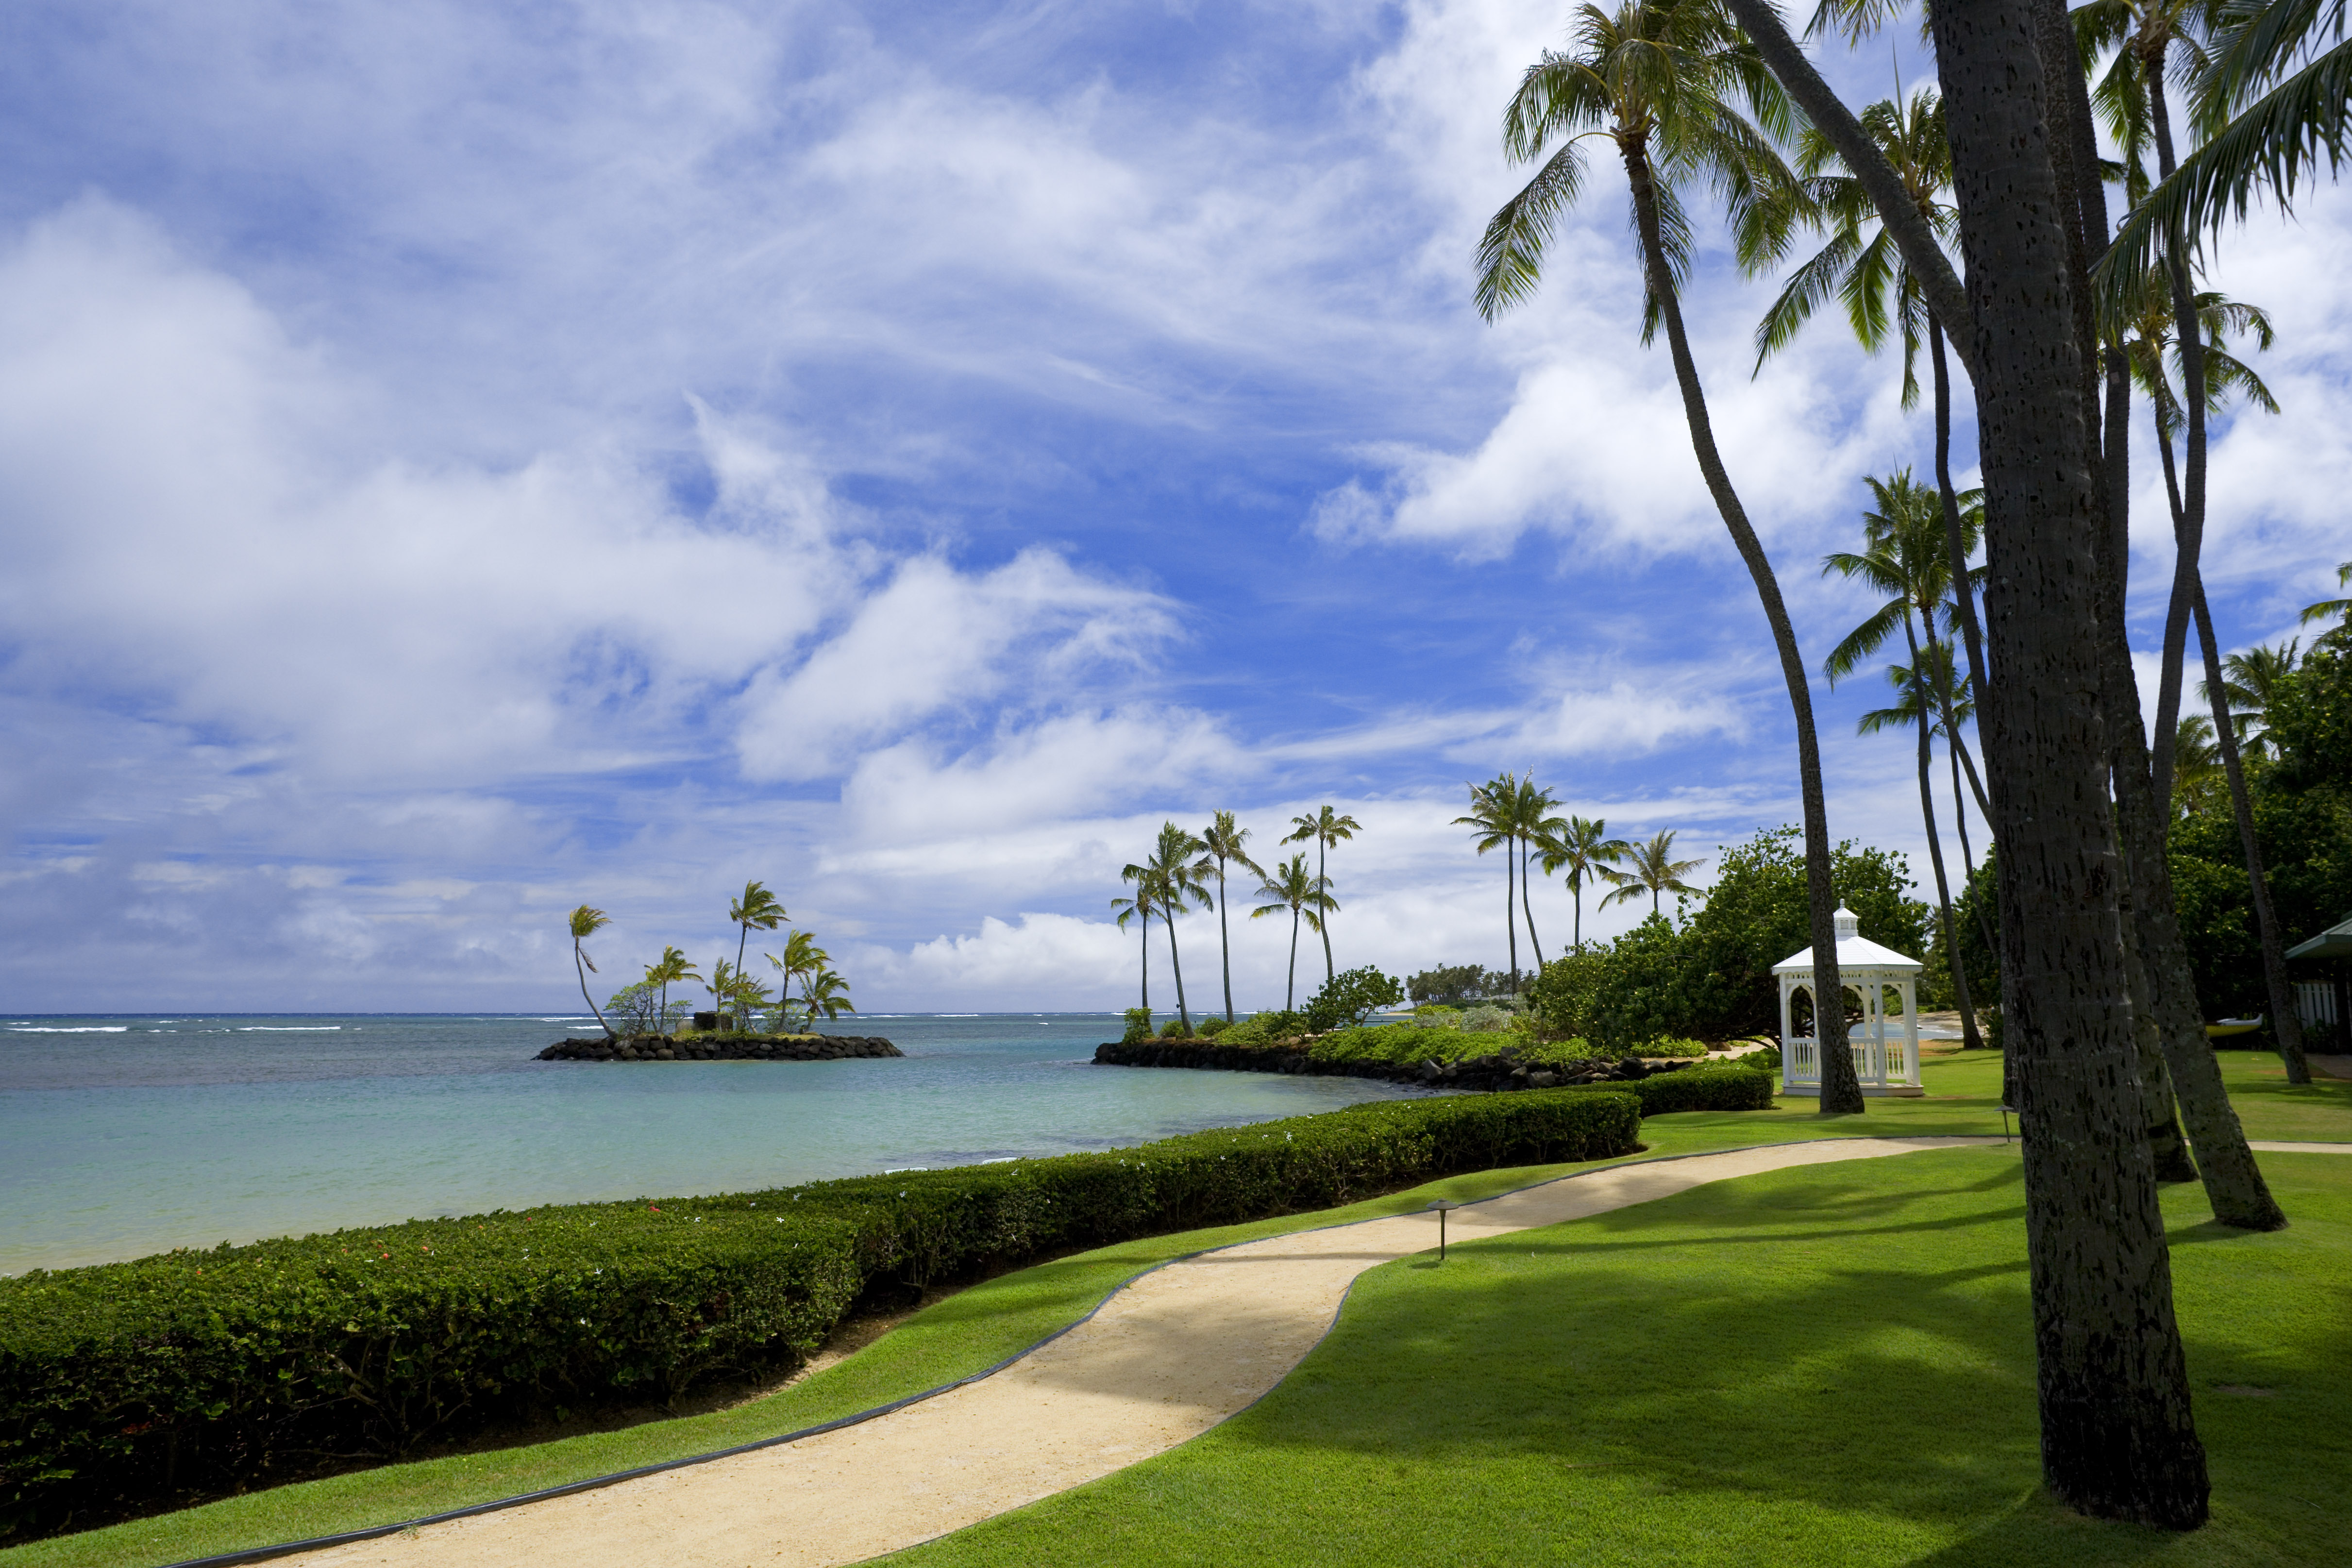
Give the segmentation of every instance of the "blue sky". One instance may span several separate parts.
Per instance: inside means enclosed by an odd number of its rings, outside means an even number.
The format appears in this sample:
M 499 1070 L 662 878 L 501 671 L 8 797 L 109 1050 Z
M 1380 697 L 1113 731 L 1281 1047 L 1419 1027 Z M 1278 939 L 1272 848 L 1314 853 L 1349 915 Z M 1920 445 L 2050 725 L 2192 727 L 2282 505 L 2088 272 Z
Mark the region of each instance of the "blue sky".
M 547 1007 L 572 990 L 561 916 L 583 899 L 615 915 L 597 953 L 622 978 L 671 941 L 715 955 L 730 892 L 761 876 L 828 945 L 868 1008 L 1122 1005 L 1136 962 L 1106 908 L 1160 821 L 1234 808 L 1262 845 L 1326 799 L 1367 825 L 1334 861 L 1341 963 L 1502 962 L 1501 868 L 1450 826 L 1467 779 L 1530 766 L 1574 808 L 1700 853 L 1797 815 L 1789 720 L 1753 595 L 1700 487 L 1663 353 L 1642 350 L 1621 179 L 1603 163 L 1537 301 L 1488 328 L 1469 307 L 1469 257 L 1483 219 L 1517 186 L 1495 131 L 1512 80 L 1565 26 L 1558 4 L 1063 5 L 21 3 L 0 61 L 0 1003 L 16 1009 Z M 2218 444 L 2208 577 L 2227 644 L 2279 637 L 2346 556 L 2347 205 L 2334 191 L 2230 237 L 2214 280 L 2273 311 L 2283 337 L 2262 364 L 2286 411 L 2229 425 Z M 1928 460 L 1926 422 L 1830 321 L 1752 381 L 1748 337 L 1771 284 L 1740 280 L 1712 236 L 1688 306 L 1727 460 L 1773 554 L 1812 661 L 1870 605 L 1816 565 L 1857 535 L 1863 476 Z M 1832 769 L 1832 831 L 1924 855 L 1907 744 L 1852 735 L 1885 689 L 1875 673 L 1817 694 Z M 2135 631 L 2151 647 L 2169 556 L 2149 471 L 2136 539 Z M 1265 921 L 1235 930 L 1238 1001 L 1279 1000 L 1281 935 Z M 1884 45 L 1830 64 L 1857 102 L 1893 86 Z M 1206 991 L 1213 921 L 1184 927 L 1193 998 Z M 1538 893 L 1547 947 L 1569 930 L 1567 895 Z

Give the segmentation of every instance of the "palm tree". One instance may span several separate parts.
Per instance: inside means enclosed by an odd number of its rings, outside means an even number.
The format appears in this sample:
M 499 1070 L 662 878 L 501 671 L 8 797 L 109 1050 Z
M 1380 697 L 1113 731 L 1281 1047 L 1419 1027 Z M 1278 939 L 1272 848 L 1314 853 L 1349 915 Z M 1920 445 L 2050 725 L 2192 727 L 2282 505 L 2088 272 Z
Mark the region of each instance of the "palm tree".
M 1310 930 L 1321 932 L 1324 914 L 1339 908 L 1328 891 L 1328 882 L 1319 876 L 1309 876 L 1302 850 L 1278 866 L 1271 875 L 1261 873 L 1260 905 L 1251 910 L 1252 919 L 1276 914 L 1286 910 L 1292 914 L 1293 921 L 1286 988 L 1286 1011 L 1295 1011 L 1295 970 L 1298 927 L 1302 920 Z
M 1250 830 L 1239 827 L 1233 811 L 1218 811 L 1201 839 L 1215 864 L 1217 882 L 1216 904 L 1220 921 L 1221 954 L 1226 1023 L 1235 1021 L 1230 978 L 1229 934 L 1226 915 L 1226 868 L 1230 861 L 1263 878 L 1265 872 L 1244 851 Z
M 845 983 L 840 975 L 828 968 L 820 967 L 803 976 L 803 1002 L 811 1025 L 820 1012 L 829 1020 L 836 1018 L 842 1013 L 857 1011 L 850 999 Z
M 2231 654 L 2221 660 L 2222 679 L 2219 690 L 2242 753 L 2256 756 L 2265 755 L 2271 747 L 2263 716 L 2279 682 L 2294 671 L 2299 659 L 2299 637 L 2275 646 L 2259 645 L 2242 653 Z M 2213 685 L 2210 678 L 2200 684 L 2200 695 L 2212 701 Z
M 2210 808 L 2226 795 L 2226 776 L 2211 719 L 2204 715 L 2189 715 L 2179 720 L 2176 742 L 2171 798 L 2176 814 L 2182 816 L 2197 815 Z
M 1948 961 L 1964 1035 L 1963 1049 L 1984 1048 L 1975 1016 L 1971 993 L 1957 940 L 1958 923 L 1954 914 L 1935 815 L 1930 783 L 1932 765 L 1930 733 L 1937 726 L 1936 688 L 1939 672 L 1949 684 L 1948 645 L 1933 643 L 1928 649 L 1942 656 L 1943 670 L 1931 668 L 1926 651 L 1915 651 L 1913 665 L 1889 667 L 1888 677 L 1901 697 L 1895 706 L 1865 713 L 1858 722 L 1858 733 L 1868 734 L 1909 724 L 1917 730 L 1917 771 L 1922 813 L 1938 897 L 1943 948 Z
M 1874 733 L 1895 723 L 1916 725 L 1919 795 L 1966 1049 L 1983 1048 L 1967 976 L 1956 941 L 1957 927 L 1932 799 L 1932 735 L 1939 719 L 1956 755 L 1959 744 L 1957 720 L 1948 710 L 1939 715 L 1933 705 L 1940 696 L 1948 702 L 1953 681 L 1935 679 L 1932 658 L 1946 647 L 1937 637 L 1936 619 L 1939 608 L 1957 619 L 1948 602 L 1953 584 L 1941 498 L 1915 484 L 1907 468 L 1885 479 L 1866 479 L 1876 505 L 1864 515 L 1865 549 L 1862 552 L 1836 552 L 1824 558 L 1823 575 L 1837 573 L 1889 597 L 1832 651 L 1824 665 L 1832 684 L 1853 670 L 1901 626 L 1911 661 L 1889 671 L 1905 700 L 1896 707 L 1864 716 L 1859 732 Z M 1963 516 L 1980 511 L 1980 495 L 1962 496 Z
M 1727 209 L 1745 251 L 1758 247 L 1767 204 L 1793 184 L 1765 132 L 1733 108 L 1734 98 L 1746 99 L 1768 129 L 1783 131 L 1790 121 L 1787 103 L 1739 29 L 1713 0 L 1624 0 L 1613 13 L 1588 4 L 1575 14 L 1572 52 L 1547 51 L 1526 73 L 1505 117 L 1505 148 L 1514 162 L 1531 162 L 1559 142 L 1527 186 L 1490 220 L 1478 254 L 1477 307 L 1487 320 L 1533 292 L 1556 221 L 1580 195 L 1586 176 L 1585 140 L 1608 137 L 1626 172 L 1645 277 L 1644 342 L 1664 325 L 1698 467 L 1762 603 L 1788 687 L 1797 731 L 1818 996 L 1840 996 L 1823 778 L 1805 667 L 1776 578 L 1722 462 L 1681 314 L 1677 289 L 1691 262 L 1692 233 L 1678 191 L 1692 179 L 1708 180 Z M 1845 1044 L 1843 1007 L 1822 1007 L 1821 1109 L 1826 1113 L 1860 1113 L 1865 1107 Z
M 1149 1014 L 1149 923 L 1159 909 L 1154 875 L 1148 866 L 1131 863 L 1122 869 L 1122 879 L 1136 883 L 1136 892 L 1132 898 L 1116 898 L 1111 901 L 1118 927 L 1123 931 L 1131 919 L 1140 921 L 1140 1006 Z
M 1537 788 L 1531 772 L 1517 783 L 1513 795 L 1511 818 L 1517 839 L 1517 849 L 1519 865 L 1518 888 L 1522 913 L 1526 920 L 1537 973 L 1540 973 L 1544 961 L 1534 921 L 1529 892 L 1529 866 L 1537 843 L 1548 840 L 1567 827 L 1567 821 L 1553 813 L 1558 802 L 1551 790 Z
M 1519 967 L 1517 961 L 1516 938 L 1518 919 L 1514 906 L 1513 870 L 1517 860 L 1516 812 L 1517 784 L 1513 774 L 1504 773 L 1486 784 L 1468 784 L 1471 813 L 1454 819 L 1452 825 L 1471 826 L 1475 837 L 1475 850 L 1481 856 L 1500 846 L 1512 850 L 1504 858 L 1507 874 L 1506 913 L 1510 970 L 1515 993 L 1518 987 Z
M 1154 888 L 1156 910 L 1167 927 L 1181 1026 L 1185 1036 L 1192 1033 L 1182 980 L 1174 919 L 1195 902 L 1203 909 L 1212 906 L 1204 880 L 1210 866 L 1203 842 L 1171 821 L 1162 824 L 1152 853 L 1144 863 Z
M 705 982 L 704 989 L 715 999 L 713 1010 L 721 1030 L 732 1032 L 736 1025 L 731 1007 L 741 974 L 731 963 L 722 956 L 714 961 L 713 970 Z
M 609 1037 L 614 1037 L 614 1033 L 592 997 L 585 984 L 585 973 L 596 972 L 596 966 L 585 953 L 582 944 L 585 939 L 610 923 L 609 917 L 603 911 L 583 903 L 572 911 L 569 918 L 569 927 L 575 955 L 575 970 L 584 1000 Z
M 764 955 L 780 974 L 777 1005 L 777 1022 L 780 1032 L 789 1026 L 790 991 L 794 981 L 823 971 L 829 963 L 828 953 L 816 944 L 812 931 L 796 930 L 788 933 L 785 952 L 781 958 L 772 952 Z
M 1321 805 L 1314 816 L 1302 816 L 1293 818 L 1293 830 L 1281 843 L 1314 842 L 1318 848 L 1318 882 L 1328 889 L 1329 885 L 1325 857 L 1328 849 L 1339 842 L 1349 840 L 1362 827 L 1351 816 L 1339 815 L 1328 804 Z M 1336 973 L 1326 920 L 1316 926 L 1322 940 L 1327 960 L 1327 985 Z M 1333 902 L 1327 909 L 1336 910 L 1339 906 Z
M 789 917 L 783 906 L 760 881 L 747 881 L 742 897 L 730 904 L 730 921 L 739 925 L 739 952 L 735 969 L 740 978 L 743 973 L 744 951 L 749 930 L 755 926 L 764 931 L 772 931 Z
M 1541 868 L 1548 876 L 1565 868 L 1574 904 L 1573 946 L 1580 951 L 1581 889 L 1589 882 L 1596 883 L 1611 879 L 1615 866 L 1633 852 L 1633 846 L 1624 840 L 1607 837 L 1605 820 L 1570 816 L 1563 828 L 1538 841 Z
M 1660 899 L 1664 890 L 1691 895 L 1700 891 L 1679 879 L 1704 864 L 1704 858 L 1680 861 L 1672 859 L 1672 846 L 1677 830 L 1664 829 L 1647 842 L 1633 848 L 1629 857 L 1630 871 L 1602 873 L 1620 885 L 1602 900 L 1602 908 L 1613 901 L 1629 901 L 1646 889 L 1653 895 L 1654 916 L 1661 912 Z M 1843 1012 L 1837 1008 L 1822 1008 L 1822 1014 Z
M 2300 616 L 2301 624 L 2308 624 L 2323 621 L 2331 616 L 2344 617 L 2352 621 L 2352 596 L 2318 601 L 2304 608 Z M 2347 562 L 2337 567 L 2338 586 L 2352 587 L 2352 562 Z
M 660 961 L 646 969 L 646 980 L 660 988 L 659 1005 L 662 1033 L 667 1031 L 667 988 L 668 984 L 700 977 L 684 952 L 674 945 L 666 944 Z

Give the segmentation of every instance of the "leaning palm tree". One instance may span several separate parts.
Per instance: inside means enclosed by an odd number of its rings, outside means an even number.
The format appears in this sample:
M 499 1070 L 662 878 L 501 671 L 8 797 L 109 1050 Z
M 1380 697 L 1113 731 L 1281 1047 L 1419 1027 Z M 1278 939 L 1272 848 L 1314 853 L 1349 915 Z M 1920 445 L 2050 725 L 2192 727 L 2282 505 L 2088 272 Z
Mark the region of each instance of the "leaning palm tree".
M 803 1004 L 811 1025 L 820 1013 L 829 1020 L 838 1017 L 841 1013 L 856 1011 L 849 996 L 846 984 L 841 976 L 830 969 L 822 967 L 803 976 Z
M 1583 142 L 1598 136 L 1612 142 L 1627 176 L 1645 279 L 1644 342 L 1663 324 L 1700 471 L 1761 600 L 1789 690 L 1798 741 L 1817 996 L 1840 996 L 1824 784 L 1805 665 L 1773 571 L 1722 462 L 1680 310 L 1678 292 L 1692 261 L 1693 234 L 1679 192 L 1695 179 L 1709 183 L 1727 210 L 1745 252 L 1759 248 L 1766 203 L 1794 183 L 1766 134 L 1788 131 L 1791 116 L 1779 88 L 1737 26 L 1714 0 L 1624 0 L 1613 13 L 1589 4 L 1577 10 L 1570 51 L 1548 51 L 1527 71 L 1505 115 L 1505 148 L 1514 162 L 1534 162 L 1558 142 L 1529 184 L 1491 219 L 1477 254 L 1476 305 L 1487 320 L 1534 292 L 1557 221 L 1582 194 L 1587 170 Z M 1843 1008 L 1822 1007 L 1821 1110 L 1826 1113 L 1860 1113 L 1865 1105 L 1845 1042 Z M 1734 100 L 1745 100 L 1762 124 L 1738 113 Z
M 1293 819 L 1293 830 L 1281 843 L 1314 842 L 1318 848 L 1318 880 L 1328 889 L 1326 853 L 1339 842 L 1349 840 L 1362 826 L 1351 816 L 1339 815 L 1328 804 L 1321 805 L 1314 816 L 1299 816 Z M 1327 985 L 1336 973 L 1326 920 L 1317 926 L 1327 956 Z M 1328 907 L 1336 910 L 1336 903 Z
M 755 927 L 772 932 L 789 917 L 782 902 L 759 881 L 747 881 L 741 899 L 730 903 L 730 921 L 739 925 L 739 952 L 735 967 L 739 978 L 743 974 L 744 952 L 750 929 Z
M 1230 956 L 1225 890 L 1228 862 L 1264 878 L 1264 870 L 1245 852 L 1249 830 L 1239 826 L 1233 811 L 1218 811 L 1201 838 L 1216 868 L 1217 890 L 1215 899 L 1219 918 L 1225 1017 L 1228 1025 L 1234 1021 L 1230 973 Z
M 2251 757 L 2267 754 L 2271 745 L 2263 717 L 2279 683 L 2295 669 L 2299 656 L 2299 637 L 2274 646 L 2259 645 L 2244 652 L 2231 654 L 2222 659 L 2221 700 L 2241 751 Z M 2200 684 L 2200 694 L 2211 702 L 2214 689 L 2210 679 Z
M 1517 855 L 1516 810 L 1518 782 L 1513 774 L 1504 773 L 1484 784 L 1468 784 L 1470 813 L 1454 818 L 1452 825 L 1471 827 L 1476 852 L 1481 856 L 1496 847 L 1509 848 L 1504 858 L 1507 875 L 1506 914 L 1510 973 L 1515 993 L 1519 984 L 1516 942 L 1517 916 L 1514 901 L 1514 881 Z
M 1664 890 L 1694 895 L 1700 890 L 1681 880 L 1681 877 L 1704 864 L 1704 858 L 1679 861 L 1672 859 L 1672 847 L 1677 830 L 1664 829 L 1633 849 L 1628 858 L 1630 869 L 1604 873 L 1620 885 L 1601 901 L 1604 908 L 1610 902 L 1633 900 L 1645 889 L 1653 895 L 1654 915 L 1661 913 L 1660 900 Z M 1835 1008 L 1823 1008 L 1823 1013 L 1843 1011 Z
M 1620 861 L 1633 853 L 1633 846 L 1624 840 L 1608 837 L 1605 820 L 1570 816 L 1562 829 L 1537 841 L 1540 868 L 1547 876 L 1565 868 L 1574 908 L 1573 946 L 1580 951 L 1581 891 L 1585 885 L 1608 880 Z
M 569 928 L 575 955 L 575 970 L 584 1000 L 609 1037 L 613 1037 L 614 1033 L 592 997 L 585 984 L 585 973 L 596 972 L 596 966 L 585 953 L 582 944 L 585 939 L 611 922 L 604 911 L 583 904 L 572 910 L 569 920 Z
M 1268 874 L 1261 873 L 1260 905 L 1250 911 L 1253 919 L 1288 911 L 1293 919 L 1286 986 L 1286 1011 L 1295 1010 L 1295 972 L 1298 929 L 1302 921 L 1311 930 L 1321 932 L 1324 915 L 1339 908 L 1324 879 L 1309 874 L 1302 850 Z
M 1160 828 L 1153 851 L 1145 863 L 1155 886 L 1157 911 L 1167 927 L 1181 1027 L 1187 1037 L 1192 1033 L 1182 979 L 1174 918 L 1195 905 L 1208 909 L 1212 901 L 1204 882 L 1210 865 L 1203 841 L 1169 821 Z
M 763 955 L 779 973 L 777 1008 L 777 1023 L 780 1032 L 789 1028 L 790 992 L 794 982 L 824 970 L 829 963 L 828 953 L 815 943 L 813 931 L 795 930 L 788 934 L 782 957 L 769 952 Z

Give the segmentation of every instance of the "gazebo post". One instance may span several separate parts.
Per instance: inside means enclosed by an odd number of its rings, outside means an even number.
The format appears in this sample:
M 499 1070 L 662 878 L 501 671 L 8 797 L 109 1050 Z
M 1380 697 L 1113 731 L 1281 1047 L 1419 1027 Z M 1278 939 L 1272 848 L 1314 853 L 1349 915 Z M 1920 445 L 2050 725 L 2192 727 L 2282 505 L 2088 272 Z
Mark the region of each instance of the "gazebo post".
M 1907 977 L 1898 982 L 1906 1021 L 1905 1047 L 1905 1081 L 1911 1086 L 1920 1086 L 1918 1031 L 1915 980 Z

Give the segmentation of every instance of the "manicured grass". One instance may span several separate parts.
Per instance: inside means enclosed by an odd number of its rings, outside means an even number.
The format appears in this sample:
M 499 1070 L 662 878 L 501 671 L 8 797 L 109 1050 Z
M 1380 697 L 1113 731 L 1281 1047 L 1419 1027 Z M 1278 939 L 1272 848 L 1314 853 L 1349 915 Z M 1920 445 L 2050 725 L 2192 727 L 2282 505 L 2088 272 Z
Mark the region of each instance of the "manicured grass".
M 2079 1520 L 2041 1494 L 2019 1167 L 2014 1151 L 1989 1147 L 1770 1173 L 1558 1227 L 1463 1246 L 1444 1267 L 1422 1255 L 1362 1276 L 1335 1333 L 1263 1403 L 1182 1447 L 1087 1486 L 884 1560 L 898 1568 L 990 1564 L 2338 1564 L 2352 1552 L 2343 1499 L 2352 1479 L 2352 1352 L 2343 1330 L 2352 1300 L 2352 1156 L 2271 1155 L 2263 1162 L 2295 1223 L 2272 1237 L 2230 1233 L 2210 1223 L 2195 1187 L 2168 1190 L 2177 1290 L 2214 1484 L 2214 1522 L 2186 1537 Z
M 975 1373 L 1076 1320 L 1123 1279 L 1173 1256 L 1262 1236 L 1417 1208 L 1441 1194 L 1462 1202 L 1593 1167 L 1558 1165 L 1469 1173 L 1341 1209 L 1131 1242 L 1012 1273 L 933 1305 L 855 1356 L 779 1394 L 729 1411 L 492 1452 L 387 1467 L 263 1491 L 166 1515 L 0 1552 L 0 1568 L 115 1568 L 167 1562 L 409 1519 L 778 1435 L 890 1402 Z M 1874 1100 L 1864 1117 L 1823 1120 L 1809 1100 L 1783 1100 L 1768 1111 L 1679 1113 L 1643 1121 L 1644 1159 L 1809 1138 L 1907 1134 L 1999 1134 L 2000 1067 L 1990 1052 L 1932 1059 L 1924 1066 L 1929 1099 Z M 2221 1059 L 2251 1137 L 2352 1141 L 2352 1082 L 2286 1087 L 2273 1057 L 2230 1051 Z M 2171 1193 L 2172 1212 L 2205 1218 L 2196 1188 Z M 2267 1155 L 2265 1170 L 2289 1157 Z

